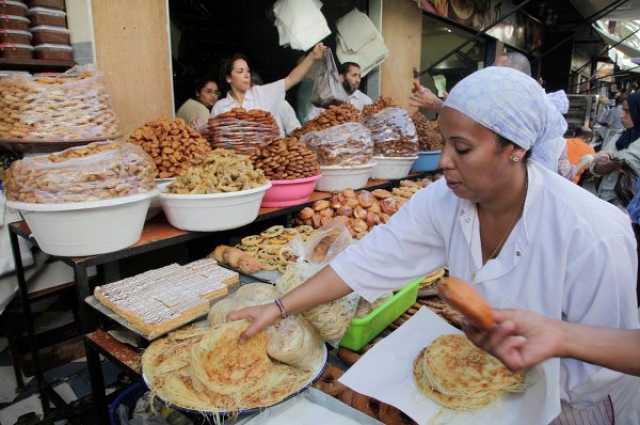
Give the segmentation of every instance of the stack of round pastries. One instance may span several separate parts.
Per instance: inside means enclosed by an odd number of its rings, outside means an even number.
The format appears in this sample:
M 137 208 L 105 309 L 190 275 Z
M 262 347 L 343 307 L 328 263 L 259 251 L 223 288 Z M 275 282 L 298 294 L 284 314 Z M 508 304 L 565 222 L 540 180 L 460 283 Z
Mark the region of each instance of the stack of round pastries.
M 441 335 L 433 343 L 422 350 L 414 362 L 414 376 L 416 384 L 422 393 L 440 405 L 455 410 L 474 410 L 487 406 L 505 394 L 524 391 L 524 372 L 515 373 L 510 371 L 498 360 L 475 346 L 463 334 Z

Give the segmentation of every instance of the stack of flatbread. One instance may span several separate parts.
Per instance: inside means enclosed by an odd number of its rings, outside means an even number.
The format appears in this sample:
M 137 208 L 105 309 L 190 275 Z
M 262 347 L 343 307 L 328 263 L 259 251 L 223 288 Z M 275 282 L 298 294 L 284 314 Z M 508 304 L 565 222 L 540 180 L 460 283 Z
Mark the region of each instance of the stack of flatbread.
M 414 362 L 414 377 L 417 386 L 426 396 L 442 406 L 455 410 L 474 410 L 489 405 L 506 393 L 519 392 L 524 391 L 524 373 L 512 373 L 497 359 L 473 345 L 464 335 L 458 334 L 439 336 L 433 343 L 422 350 Z
M 231 412 L 247 409 L 271 406 L 303 388 L 321 367 L 324 359 L 324 347 L 322 341 L 312 327 L 301 318 L 290 317 L 249 339 L 246 343 L 240 344 L 238 339 L 250 324 L 246 321 L 226 322 L 226 316 L 230 312 L 246 306 L 272 302 L 277 295 L 274 287 L 267 284 L 250 284 L 243 286 L 230 296 L 214 304 L 209 315 L 209 327 L 183 329 L 153 343 L 143 354 L 143 371 L 151 390 L 163 400 L 176 406 L 193 410 L 213 412 Z

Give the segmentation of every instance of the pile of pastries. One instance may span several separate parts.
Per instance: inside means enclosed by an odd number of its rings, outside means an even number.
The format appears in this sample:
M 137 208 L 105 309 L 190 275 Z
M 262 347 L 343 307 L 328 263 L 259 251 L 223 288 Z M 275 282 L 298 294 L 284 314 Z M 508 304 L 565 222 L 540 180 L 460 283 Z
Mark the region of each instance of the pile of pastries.
M 31 157 L 13 162 L 10 168 L 6 171 L 4 182 L 8 200 L 32 203 L 59 203 L 92 201 L 108 199 L 150 191 L 155 188 L 156 167 L 151 159 L 140 147 L 127 143 L 108 141 L 92 143 L 85 146 L 70 148 L 61 152 Z
M 112 107 L 111 100 L 101 75 L 91 67 L 78 67 L 61 74 L 49 74 L 31 77 L 22 74 L 0 79 L 0 139 L 27 141 L 71 141 L 111 139 L 119 136 L 118 122 Z
M 320 174 L 320 167 L 316 154 L 308 148 L 295 137 L 289 137 L 269 142 L 266 146 L 258 149 L 250 158 L 253 163 L 258 169 L 262 170 L 269 179 L 276 180 L 290 180 L 316 176 Z
M 324 226 L 335 220 L 344 224 L 356 239 L 362 239 L 375 225 L 387 223 L 392 215 L 418 191 L 430 183 L 428 178 L 417 182 L 409 180 L 405 180 L 400 183 L 400 187 L 395 188 L 390 191 L 383 189 L 378 189 L 371 192 L 363 190 L 357 192 L 350 189 L 338 193 L 334 193 L 329 200 L 318 200 L 310 207 L 306 207 L 297 214 L 295 223 L 310 226 L 316 229 Z
M 134 131 L 129 138 L 129 142 L 141 146 L 153 159 L 158 169 L 158 178 L 173 178 L 191 166 L 201 164 L 203 160 L 211 151 L 209 144 L 201 135 L 187 125 L 181 118 L 174 120 L 162 119 L 149 122 Z

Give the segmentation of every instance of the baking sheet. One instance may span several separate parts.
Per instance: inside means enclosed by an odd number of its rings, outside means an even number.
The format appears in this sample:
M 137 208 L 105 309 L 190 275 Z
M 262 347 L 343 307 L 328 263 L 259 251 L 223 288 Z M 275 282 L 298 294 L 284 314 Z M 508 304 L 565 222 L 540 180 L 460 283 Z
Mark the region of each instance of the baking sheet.
M 504 425 L 534 425 L 547 424 L 560 414 L 559 359 L 550 360 L 529 371 L 527 378 L 528 389 L 523 393 L 506 395 L 491 405 L 472 412 L 458 412 L 443 408 L 421 393 L 416 386 L 413 377 L 413 362 L 421 350 L 439 336 L 447 334 L 457 334 L 461 333 L 427 308 L 423 307 L 409 320 L 399 328 L 372 348 L 338 380 L 355 391 L 369 396 L 398 408 L 421 425 L 470 425 L 481 424 Z
M 344 418 L 344 423 L 354 423 L 364 425 L 383 425 L 381 422 L 351 407 L 315 388 L 309 388 L 308 390 L 293 398 L 276 406 L 267 409 L 256 416 L 239 421 L 236 425 L 258 425 L 274 423 L 281 425 L 306 425 L 325 424 L 340 425 L 339 418 L 326 418 L 326 409 Z M 301 401 L 307 402 L 302 405 Z
M 127 329 L 142 337 L 147 341 L 153 341 L 166 335 L 172 331 L 183 327 L 190 323 L 201 319 L 207 316 L 208 312 L 202 315 L 198 316 L 187 322 L 181 323 L 161 334 L 155 335 L 152 338 L 137 328 L 126 319 L 99 302 L 95 296 L 91 295 L 84 300 L 90 306 Z

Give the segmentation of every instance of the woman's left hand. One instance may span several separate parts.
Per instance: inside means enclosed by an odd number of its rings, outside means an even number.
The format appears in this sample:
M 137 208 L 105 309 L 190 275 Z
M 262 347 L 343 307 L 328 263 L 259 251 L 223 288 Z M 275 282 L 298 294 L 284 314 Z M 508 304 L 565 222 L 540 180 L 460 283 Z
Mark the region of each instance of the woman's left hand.
M 323 43 L 319 43 L 315 45 L 310 54 L 311 58 L 315 61 L 322 59 L 324 53 L 327 48 Z
M 620 169 L 622 164 L 618 161 L 612 158 L 608 155 L 599 155 L 594 159 L 593 171 L 599 175 L 606 175 Z

